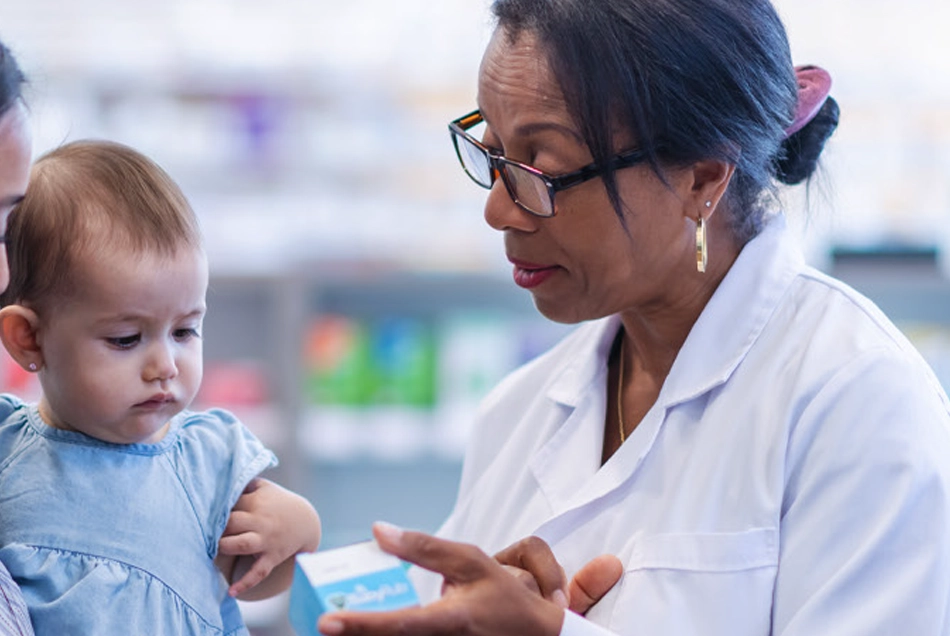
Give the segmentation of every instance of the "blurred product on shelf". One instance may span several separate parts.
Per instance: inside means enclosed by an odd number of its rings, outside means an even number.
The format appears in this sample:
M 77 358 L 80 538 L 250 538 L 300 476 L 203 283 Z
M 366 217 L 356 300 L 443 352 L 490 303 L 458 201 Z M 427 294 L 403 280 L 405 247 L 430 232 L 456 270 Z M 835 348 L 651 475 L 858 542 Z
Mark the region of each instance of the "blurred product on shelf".
M 305 379 L 306 393 L 310 402 L 319 405 L 395 405 L 430 407 L 435 403 L 435 343 L 431 327 L 421 320 L 395 316 L 384 316 L 376 320 L 368 321 L 337 315 L 317 317 L 311 324 L 306 337 Z
M 406 460 L 426 453 L 460 460 L 477 405 L 489 389 L 513 369 L 547 349 L 566 331 L 562 326 L 546 327 L 540 321 L 499 312 L 483 311 L 453 311 L 427 319 L 387 314 L 370 319 L 330 313 L 313 318 L 304 337 L 304 391 L 309 407 L 303 434 L 307 446 L 317 458 L 340 460 L 362 455 Z
M 284 448 L 292 435 L 292 428 L 279 417 L 280 409 L 271 395 L 267 373 L 261 361 L 246 359 L 211 360 L 205 365 L 203 381 L 194 405 L 196 410 L 218 407 L 228 410 L 240 419 L 265 445 L 279 450 Z
M 434 334 L 430 325 L 420 320 L 396 316 L 385 316 L 373 322 L 370 329 L 371 389 L 370 403 L 431 407 L 435 404 L 436 371 Z
M 266 376 L 260 364 L 253 361 L 230 360 L 228 361 L 215 361 L 205 366 L 202 385 L 196 401 L 202 404 L 211 404 L 226 405 L 230 408 L 251 407 L 266 405 L 270 399 Z

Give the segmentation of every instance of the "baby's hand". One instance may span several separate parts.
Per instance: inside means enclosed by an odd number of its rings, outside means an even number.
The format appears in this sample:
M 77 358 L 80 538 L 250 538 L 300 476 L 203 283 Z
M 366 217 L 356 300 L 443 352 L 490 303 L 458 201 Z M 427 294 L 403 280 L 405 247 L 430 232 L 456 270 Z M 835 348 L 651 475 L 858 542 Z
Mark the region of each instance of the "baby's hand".
M 218 548 L 220 555 L 236 557 L 230 580 L 229 595 L 249 600 L 271 596 L 289 587 L 293 573 L 293 558 L 297 553 L 316 550 L 320 539 L 320 520 L 313 506 L 304 498 L 267 480 L 259 478 L 251 482 L 233 508 Z M 244 593 L 262 583 L 266 578 L 267 582 L 248 595 Z

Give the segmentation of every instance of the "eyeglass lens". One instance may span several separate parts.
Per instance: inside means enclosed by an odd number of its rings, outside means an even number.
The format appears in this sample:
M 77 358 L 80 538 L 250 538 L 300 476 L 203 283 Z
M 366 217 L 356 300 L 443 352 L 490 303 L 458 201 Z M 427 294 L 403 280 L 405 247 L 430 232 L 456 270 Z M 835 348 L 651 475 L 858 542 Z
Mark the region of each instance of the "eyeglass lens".
M 552 215 L 550 196 L 546 184 L 541 177 L 514 164 L 506 163 L 504 168 L 507 178 L 507 182 L 511 187 L 514 200 L 535 214 L 547 216 Z
M 480 185 L 487 188 L 492 186 L 492 177 L 489 156 L 483 149 L 477 146 L 461 135 L 453 134 L 459 157 L 466 172 Z
M 502 160 L 499 168 L 503 171 L 505 184 L 514 200 L 522 206 L 537 214 L 547 216 L 552 214 L 550 195 L 545 181 L 536 174 L 515 164 Z M 454 139 L 463 167 L 473 180 L 484 187 L 490 188 L 493 183 L 490 157 L 484 149 L 474 144 L 463 135 L 453 134 Z

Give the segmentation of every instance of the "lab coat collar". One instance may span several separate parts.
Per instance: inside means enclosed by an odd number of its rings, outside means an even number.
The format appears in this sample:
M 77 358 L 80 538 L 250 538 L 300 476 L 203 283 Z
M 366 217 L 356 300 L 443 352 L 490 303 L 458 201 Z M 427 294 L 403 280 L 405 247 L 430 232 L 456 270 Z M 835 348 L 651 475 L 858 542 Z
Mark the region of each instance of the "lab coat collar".
M 585 397 L 591 386 L 599 383 L 600 376 L 606 372 L 606 366 L 614 340 L 621 324 L 619 315 L 613 315 L 592 325 L 592 335 L 578 345 L 580 349 L 552 380 L 547 392 L 547 397 L 555 402 L 575 409 Z M 588 349 L 593 348 L 593 355 Z
M 667 407 L 692 399 L 725 382 L 748 352 L 794 278 L 805 267 L 802 254 L 789 232 L 783 215 L 775 215 L 759 235 L 746 245 L 695 323 L 675 360 L 658 398 L 657 405 Z M 576 407 L 605 370 L 611 347 L 620 327 L 620 316 L 614 315 L 601 321 L 587 345 L 593 348 L 593 355 L 581 351 L 551 383 L 547 394 L 550 399 L 565 406 Z
M 727 381 L 759 336 L 792 282 L 805 266 L 800 249 L 788 230 L 783 215 L 776 215 L 756 238 L 746 245 L 695 323 L 681 349 L 661 390 L 658 401 L 668 407 L 690 400 Z
M 758 236 L 746 245 L 694 325 L 676 359 L 655 403 L 626 442 L 606 464 L 599 466 L 605 408 L 579 408 L 585 400 L 604 400 L 604 380 L 610 348 L 620 326 L 620 318 L 614 315 L 591 325 L 586 338 L 578 342 L 572 360 L 552 382 L 546 394 L 549 399 L 585 414 L 580 420 L 571 416 L 565 424 L 530 462 L 531 469 L 551 504 L 554 516 L 537 530 L 538 535 L 555 541 L 566 522 L 563 514 L 579 514 L 587 503 L 600 499 L 630 477 L 650 451 L 661 429 L 669 408 L 702 395 L 725 382 L 738 366 L 767 323 L 791 283 L 804 266 L 802 255 L 788 233 L 783 217 L 775 217 Z M 578 440 L 592 440 L 588 470 L 576 465 Z M 572 471 L 564 471 L 565 462 L 572 462 Z M 578 479 L 579 471 L 587 474 L 587 479 Z

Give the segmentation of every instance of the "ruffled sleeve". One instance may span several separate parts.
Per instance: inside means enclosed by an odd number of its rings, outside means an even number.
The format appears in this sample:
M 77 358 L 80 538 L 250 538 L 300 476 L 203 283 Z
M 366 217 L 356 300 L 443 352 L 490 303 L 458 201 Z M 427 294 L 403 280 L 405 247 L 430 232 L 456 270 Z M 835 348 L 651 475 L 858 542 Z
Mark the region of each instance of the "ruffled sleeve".
M 248 483 L 266 469 L 277 465 L 277 458 L 232 414 L 220 408 L 199 413 L 187 413 L 181 425 L 175 450 L 170 457 L 183 489 L 187 493 L 204 536 L 209 557 L 214 558 L 217 552 L 217 545 L 226 525 L 230 512 Z
M 10 394 L 0 394 L 0 473 L 2 471 L 23 441 L 23 425 L 26 421 L 25 414 L 25 404 L 18 398 Z M 22 417 L 17 417 L 18 412 L 25 415 Z

